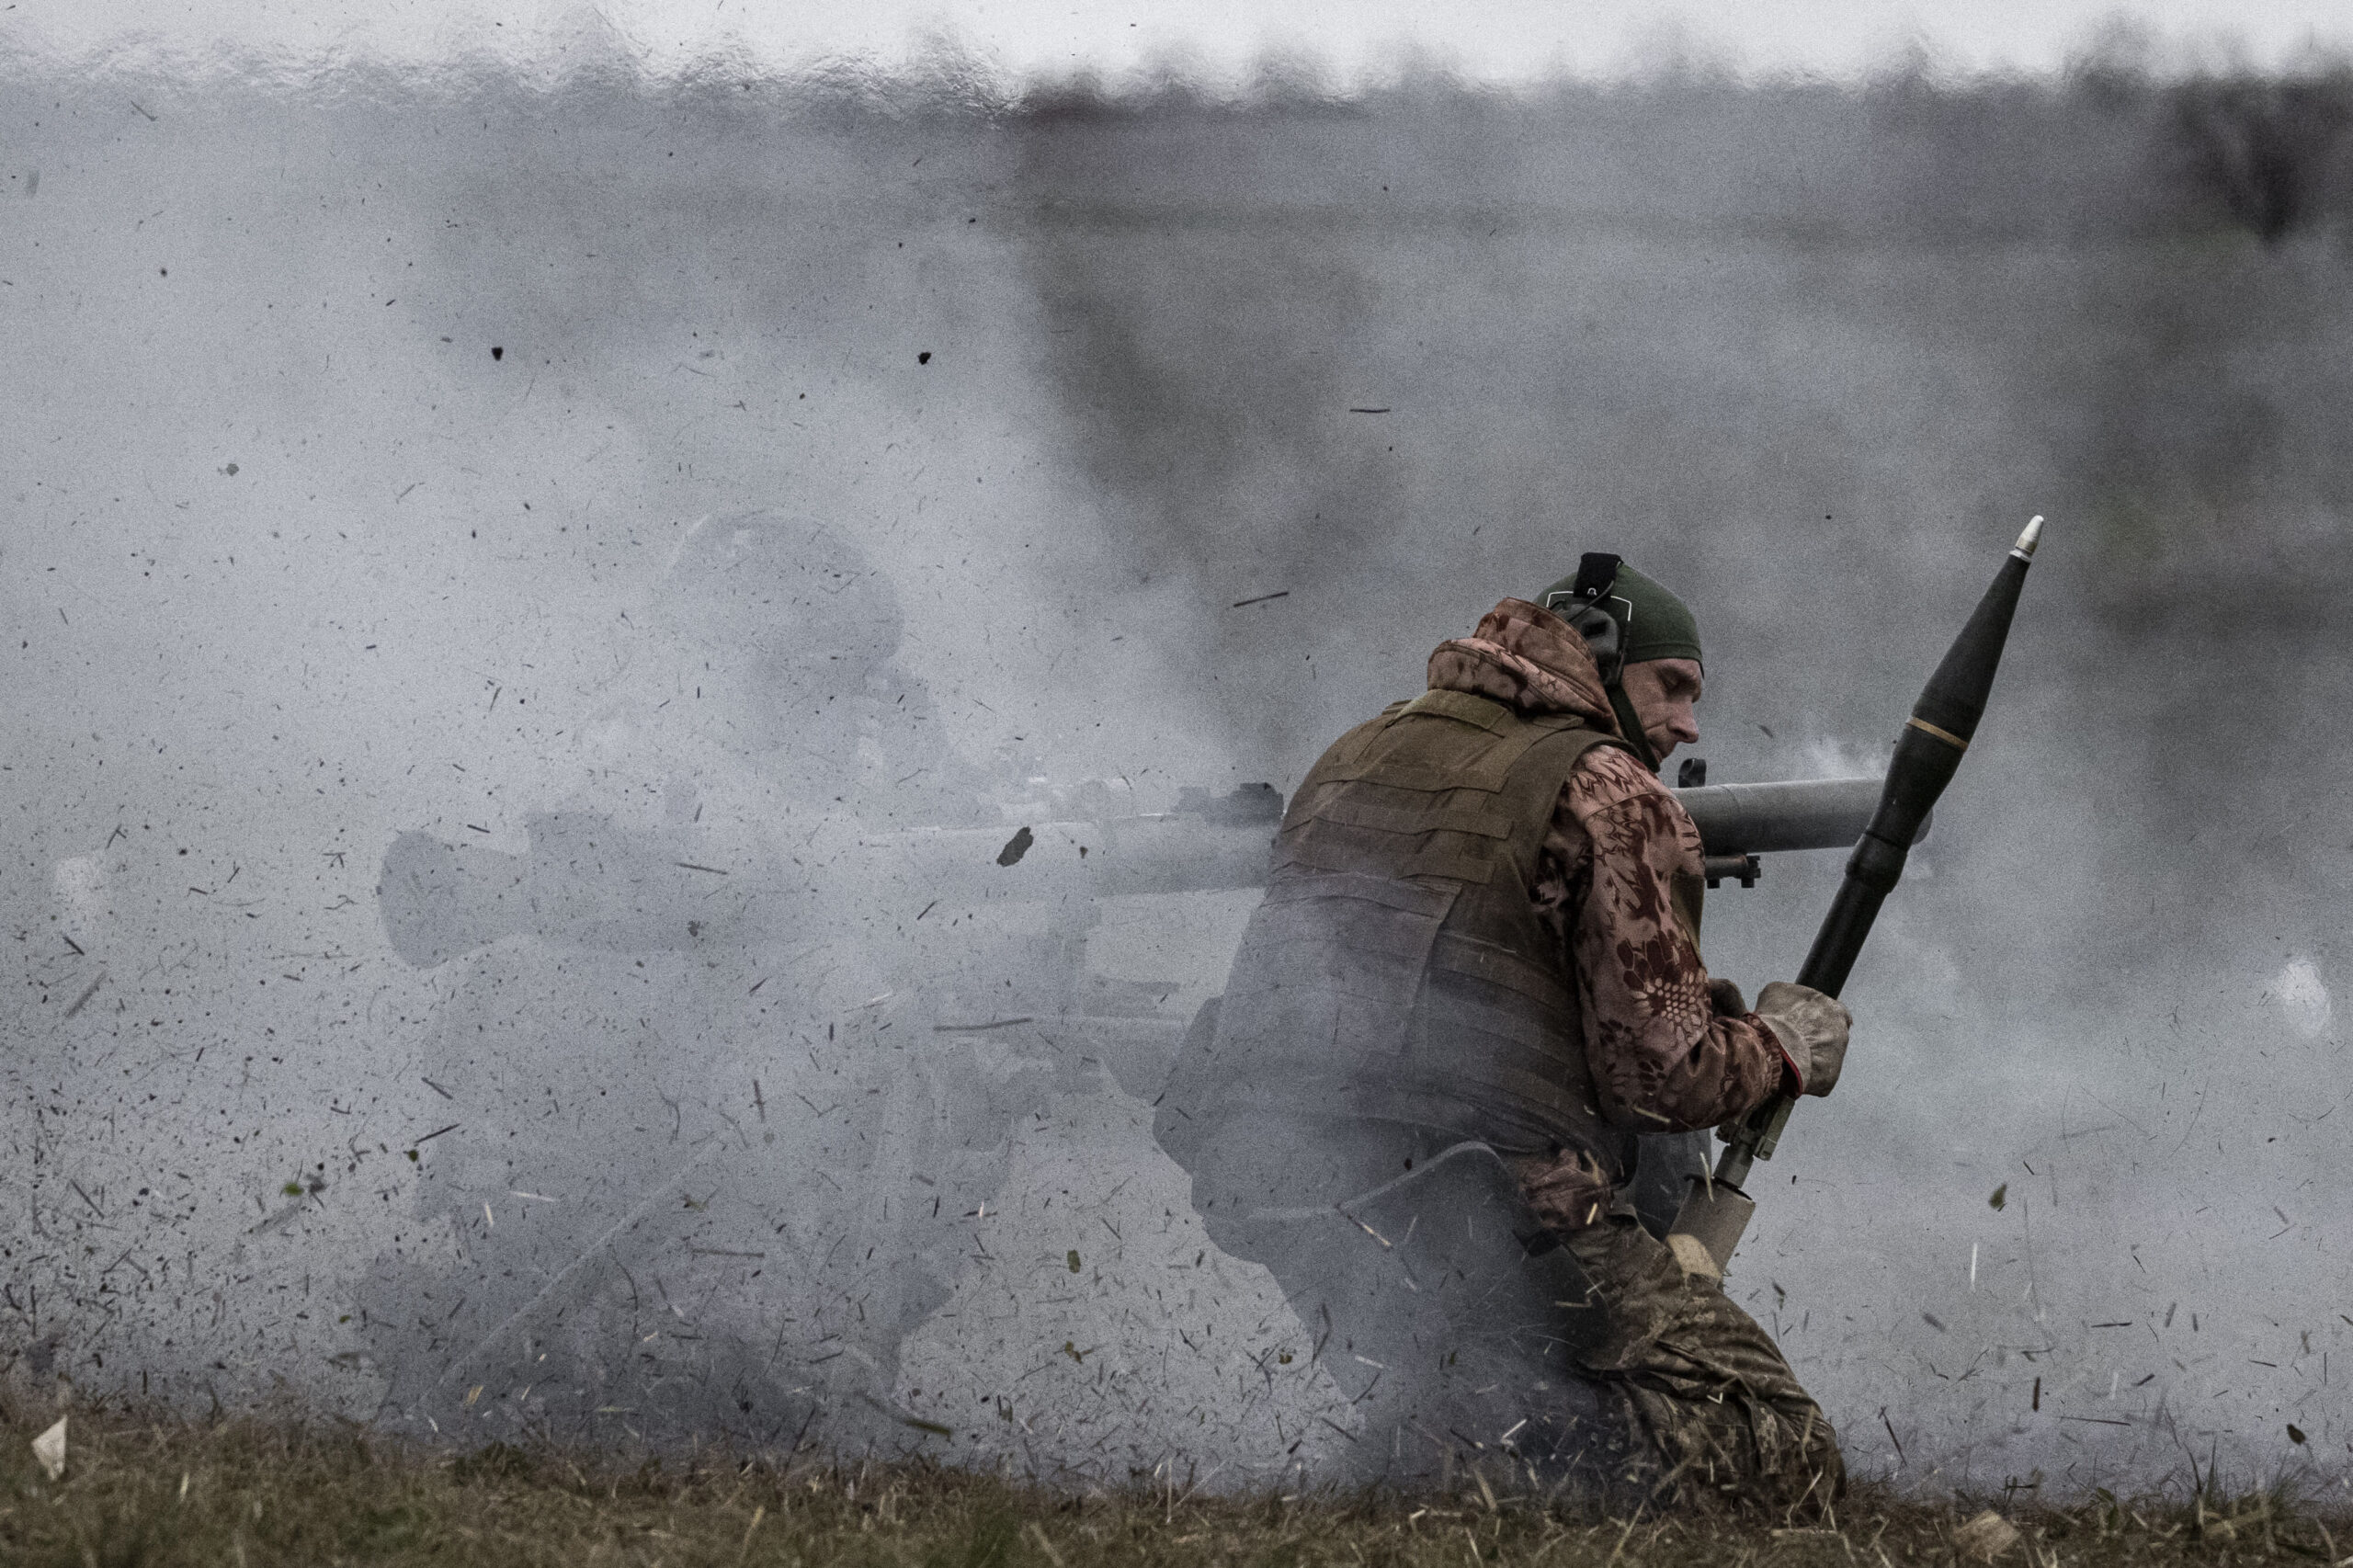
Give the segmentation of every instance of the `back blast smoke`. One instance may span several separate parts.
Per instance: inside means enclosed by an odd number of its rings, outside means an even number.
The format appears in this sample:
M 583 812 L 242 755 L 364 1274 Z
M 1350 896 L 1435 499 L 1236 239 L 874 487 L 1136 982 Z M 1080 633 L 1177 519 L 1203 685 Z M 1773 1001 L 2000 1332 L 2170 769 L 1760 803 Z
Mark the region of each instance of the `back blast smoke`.
M 2335 1005 L 2353 837 L 2326 783 L 2347 768 L 2343 384 L 2353 355 L 2335 77 L 2278 92 L 2093 71 L 2069 82 L 1747 87 L 1680 78 L 1496 97 L 1436 81 L 1338 97 L 1071 91 L 979 102 L 969 84 L 640 76 L 621 64 L 280 77 L 236 63 L 169 80 L 27 56 L 6 66 L 0 446 L 8 480 L 5 916 L 16 966 L 1 1068 L 0 1359 L 17 1381 L 228 1406 L 278 1396 L 430 1435 L 832 1445 L 1114 1483 L 1172 1462 L 1221 1488 L 1345 1470 L 1351 1405 L 1267 1274 L 1219 1253 L 1152 1130 L 1168 1060 L 1230 961 L 1272 811 L 1333 736 L 1419 686 L 1428 649 L 1597 550 L 1616 551 L 1697 606 L 1709 647 L 1704 744 L 1715 783 L 1870 775 L 1995 546 L 2035 510 L 2054 520 L 1990 720 L 1846 987 L 1857 1040 L 1842 1086 L 1781 1153 L 1729 1280 L 1840 1426 L 1853 1468 L 1923 1486 L 2161 1484 L 2212 1454 L 2227 1474 L 2342 1484 L 2352 1436 L 2333 1391 L 2349 1232 L 2329 1181 L 2353 1159 Z M 1840 873 L 1836 855 L 1777 854 L 1707 915 L 1711 967 L 1750 986 L 1793 972 Z

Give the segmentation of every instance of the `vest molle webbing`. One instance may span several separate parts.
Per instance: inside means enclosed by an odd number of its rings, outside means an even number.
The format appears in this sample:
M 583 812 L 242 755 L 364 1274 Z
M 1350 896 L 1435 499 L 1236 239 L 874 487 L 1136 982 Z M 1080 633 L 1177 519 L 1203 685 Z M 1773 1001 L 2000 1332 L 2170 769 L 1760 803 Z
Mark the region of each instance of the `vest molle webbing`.
M 1316 764 L 1296 794 L 1277 842 L 1268 892 L 1246 932 L 1217 1018 L 1211 1107 L 1409 1122 L 1516 1153 L 1584 1147 L 1615 1176 L 1631 1164 L 1632 1138 L 1602 1121 L 1586 1067 L 1574 982 L 1527 895 L 1557 798 L 1572 767 L 1593 745 L 1621 744 L 1572 716 L 1527 717 L 1477 695 L 1434 689 L 1348 733 Z

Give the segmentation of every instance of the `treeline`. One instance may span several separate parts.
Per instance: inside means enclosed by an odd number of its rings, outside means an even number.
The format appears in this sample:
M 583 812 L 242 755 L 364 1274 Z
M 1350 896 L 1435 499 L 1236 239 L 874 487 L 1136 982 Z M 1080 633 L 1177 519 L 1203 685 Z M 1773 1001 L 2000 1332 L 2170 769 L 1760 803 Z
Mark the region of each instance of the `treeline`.
M 2353 65 L 2325 65 L 2287 74 L 2211 72 L 2172 76 L 2092 62 L 2054 79 L 1946 79 L 1914 72 L 1848 87 L 1818 83 L 1745 85 L 1724 77 L 1687 74 L 1621 85 L 1569 84 L 1508 96 L 1434 75 L 1354 96 L 1331 92 L 1306 72 L 1271 70 L 1241 93 L 1216 96 L 1176 76 L 1116 91 L 1086 80 L 1037 89 L 1000 107 L 1006 119 L 1041 129 L 1224 125 L 1259 138 L 1284 123 L 1386 119 L 1445 137 L 1468 132 L 1557 142 L 1562 156 L 1640 170 L 1627 186 L 1660 206 L 1675 205 L 1711 172 L 1725 176 L 1715 193 L 1785 226 L 1893 227 L 1928 238 L 2135 237 L 2242 232 L 2270 246 L 2341 225 L 2353 210 Z
M 2353 211 L 2353 63 L 2322 60 L 2287 72 L 2154 70 L 2131 48 L 2097 49 L 2061 74 L 2040 77 L 1951 77 L 1919 65 L 1850 85 L 1808 81 L 1749 83 L 1697 66 L 1619 83 L 1568 82 L 1506 92 L 1425 69 L 1374 87 L 1340 88 L 1308 61 L 1272 59 L 1242 85 L 1213 89 L 1175 69 L 1109 84 L 1092 76 L 1013 85 L 991 63 L 945 47 L 915 67 L 886 70 L 851 60 L 787 70 L 718 56 L 681 71 L 651 74 L 614 34 L 591 27 L 541 71 L 481 57 L 420 68 L 360 58 L 321 71 L 225 51 L 185 70 L 0 59 L 0 80 L 23 107 L 74 98 L 110 110 L 171 105 L 197 116 L 243 113 L 288 97 L 368 113 L 427 110 L 611 128 L 641 121 L 756 136 L 790 126 L 870 139 L 954 122 L 1009 132 L 1033 171 L 1035 149 L 1063 142 L 1197 151 L 1202 174 L 1234 174 L 1211 149 L 1250 144 L 1269 152 L 1336 136 L 1352 156 L 1383 145 L 1423 172 L 1444 171 L 1443 188 L 1389 188 L 1390 208 L 1485 199 L 1713 222 L 1748 221 L 1802 237 L 1812 230 L 1947 239 L 2135 238 L 2239 233 L 2272 246 L 2340 227 Z M 1202 183 L 1248 204 L 1282 200 L 1280 188 L 1214 177 Z M 1100 149 L 1048 162 L 1097 163 Z

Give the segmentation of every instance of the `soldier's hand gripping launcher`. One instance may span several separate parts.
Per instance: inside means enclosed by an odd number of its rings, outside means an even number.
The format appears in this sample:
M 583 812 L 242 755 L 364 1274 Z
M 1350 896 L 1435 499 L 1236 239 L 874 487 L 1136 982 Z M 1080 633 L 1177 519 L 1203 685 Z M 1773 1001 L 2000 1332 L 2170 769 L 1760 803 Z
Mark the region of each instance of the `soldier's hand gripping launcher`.
M 1918 828 L 1952 778 L 1983 715 L 2043 518 L 2031 518 L 1969 620 L 1930 677 L 1898 740 L 1875 812 L 1847 863 L 1844 881 L 1796 978 L 1797 983 L 1836 997 L 1843 987 L 1885 897 L 1897 885 Z M 1783 1092 L 1766 1101 L 1733 1127 L 1712 1175 L 1696 1176 L 1668 1235 L 1679 1256 L 1695 1263 L 1689 1244 L 1696 1242 L 1722 1274 L 1756 1206 L 1742 1188 L 1755 1161 L 1771 1157 L 1795 1099 Z

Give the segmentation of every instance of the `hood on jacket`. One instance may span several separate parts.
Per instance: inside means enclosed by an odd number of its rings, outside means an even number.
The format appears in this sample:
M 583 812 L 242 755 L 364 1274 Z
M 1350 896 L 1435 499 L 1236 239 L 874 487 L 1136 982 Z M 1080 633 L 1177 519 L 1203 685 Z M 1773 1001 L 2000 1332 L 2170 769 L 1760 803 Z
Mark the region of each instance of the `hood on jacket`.
M 1620 729 L 1597 665 L 1584 639 L 1557 616 L 1531 602 L 1506 597 L 1486 614 L 1471 636 L 1441 642 L 1428 661 L 1428 687 L 1485 697 L 1529 715 L 1573 713 L 1607 733 L 1620 736 Z

